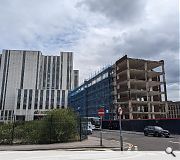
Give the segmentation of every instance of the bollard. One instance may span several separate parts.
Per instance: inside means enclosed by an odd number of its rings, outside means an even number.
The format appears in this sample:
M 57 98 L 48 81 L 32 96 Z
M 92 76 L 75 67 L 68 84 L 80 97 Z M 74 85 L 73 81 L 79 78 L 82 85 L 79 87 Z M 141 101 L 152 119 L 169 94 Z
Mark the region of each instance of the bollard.
M 138 146 L 134 146 L 134 151 L 138 151 Z
M 131 147 L 129 146 L 127 151 L 131 151 Z

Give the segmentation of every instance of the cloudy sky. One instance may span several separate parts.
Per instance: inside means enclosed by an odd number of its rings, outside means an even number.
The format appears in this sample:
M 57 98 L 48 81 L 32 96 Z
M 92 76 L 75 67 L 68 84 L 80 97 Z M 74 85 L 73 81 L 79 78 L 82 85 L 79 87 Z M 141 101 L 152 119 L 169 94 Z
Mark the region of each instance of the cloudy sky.
M 80 75 L 81 81 L 108 64 L 112 64 L 116 60 L 126 54 L 130 57 L 157 60 L 165 60 L 167 87 L 169 100 L 180 100 L 179 86 L 180 84 L 180 68 L 179 64 L 180 60 L 179 51 L 179 0 L 91 0 L 0 0 L 0 50 L 5 49 L 26 49 L 39 50 L 46 54 L 58 55 L 60 51 L 74 51 L 74 64 L 75 68 L 80 70 Z

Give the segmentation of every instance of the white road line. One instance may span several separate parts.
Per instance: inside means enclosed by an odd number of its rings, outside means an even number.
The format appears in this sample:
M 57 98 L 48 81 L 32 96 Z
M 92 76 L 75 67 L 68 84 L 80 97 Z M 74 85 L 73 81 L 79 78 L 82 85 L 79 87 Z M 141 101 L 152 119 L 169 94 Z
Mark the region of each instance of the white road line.
M 171 143 L 173 143 L 180 144 L 180 142 L 168 141 Z

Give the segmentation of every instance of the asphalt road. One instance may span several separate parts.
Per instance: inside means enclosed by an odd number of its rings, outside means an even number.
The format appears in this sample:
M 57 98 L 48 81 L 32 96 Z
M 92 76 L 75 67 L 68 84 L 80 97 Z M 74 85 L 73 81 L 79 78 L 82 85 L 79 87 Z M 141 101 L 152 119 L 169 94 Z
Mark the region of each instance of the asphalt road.
M 170 138 L 158 137 L 149 136 L 147 137 L 143 135 L 145 134 L 138 132 L 123 132 L 122 137 L 123 135 L 123 141 L 130 143 L 135 146 L 137 146 L 139 151 L 163 151 L 169 146 L 170 146 L 176 151 L 180 151 L 180 135 L 171 135 Z M 117 131 L 107 130 L 103 130 L 103 139 L 112 140 L 120 141 L 119 140 L 119 131 L 115 130 Z M 93 131 L 93 133 L 91 136 L 99 137 L 99 131 Z

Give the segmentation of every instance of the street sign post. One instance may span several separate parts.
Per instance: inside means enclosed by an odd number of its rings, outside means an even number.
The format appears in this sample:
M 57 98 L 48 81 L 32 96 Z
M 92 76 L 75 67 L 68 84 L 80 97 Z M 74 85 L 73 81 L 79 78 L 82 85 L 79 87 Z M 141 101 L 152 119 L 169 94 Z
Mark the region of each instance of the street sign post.
M 102 146 L 102 117 L 105 115 L 104 108 L 100 108 L 99 110 L 98 108 L 98 114 L 101 120 L 100 131 L 100 146 Z
M 123 150 L 123 145 L 122 132 L 121 121 L 122 109 L 119 105 L 118 109 L 119 121 L 120 137 L 120 148 L 122 152 Z

